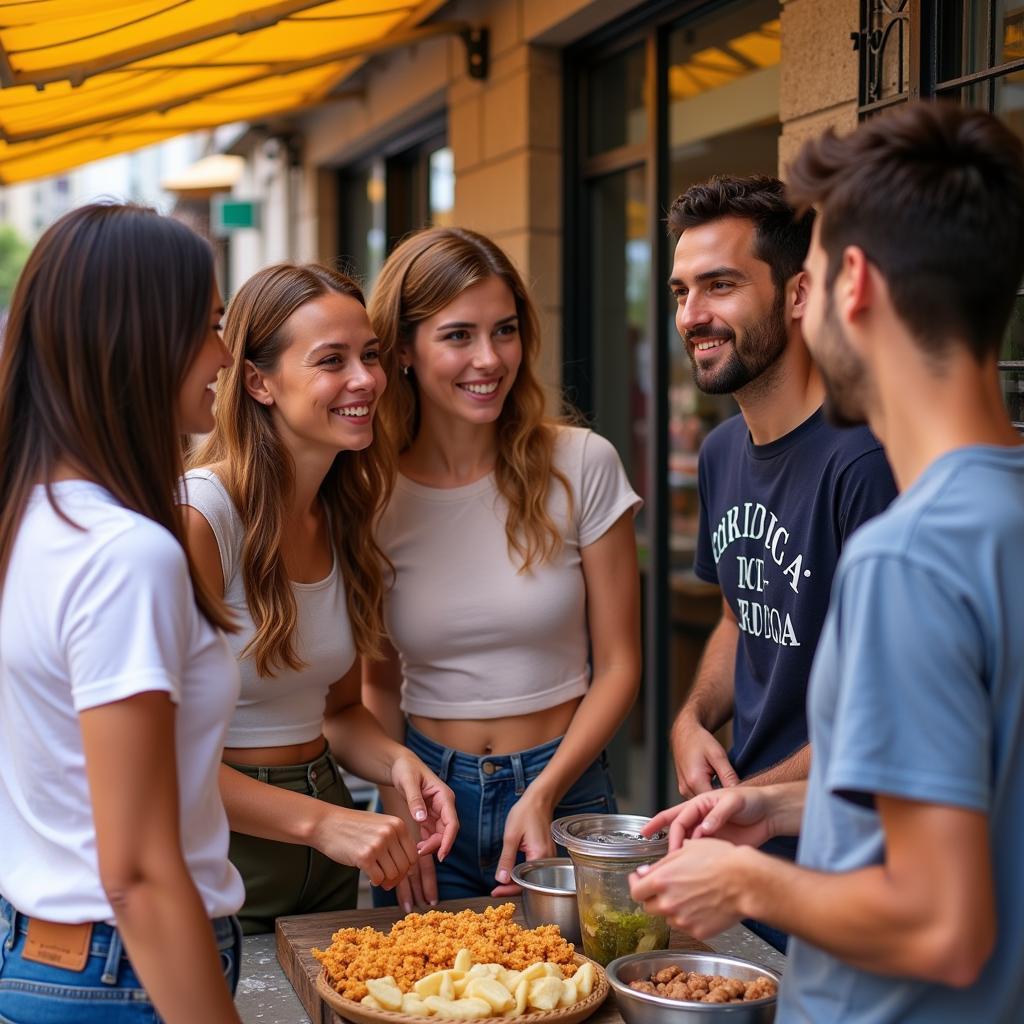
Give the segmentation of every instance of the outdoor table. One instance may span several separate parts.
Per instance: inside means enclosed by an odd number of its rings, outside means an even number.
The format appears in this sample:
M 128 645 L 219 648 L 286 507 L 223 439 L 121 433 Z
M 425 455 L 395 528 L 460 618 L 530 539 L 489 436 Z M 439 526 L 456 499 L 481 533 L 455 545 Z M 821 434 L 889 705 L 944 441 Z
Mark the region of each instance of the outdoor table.
M 320 966 L 308 951 L 313 945 L 324 948 L 330 943 L 332 934 L 340 928 L 372 926 L 384 931 L 404 914 L 397 908 L 360 908 L 356 910 L 281 918 L 277 921 L 277 933 L 249 936 L 244 940 L 241 979 L 235 1001 L 244 1024 L 337 1024 L 341 1019 L 322 1004 L 315 992 L 315 978 Z M 708 948 L 756 962 L 782 972 L 786 958 L 747 929 L 738 925 L 701 944 L 678 930 L 671 934 L 671 948 Z M 517 905 L 516 919 L 522 924 L 519 898 L 492 899 L 486 898 L 442 902 L 436 909 L 454 911 L 470 908 L 477 911 L 509 901 Z M 623 1024 L 612 996 L 590 1020 L 594 1024 Z

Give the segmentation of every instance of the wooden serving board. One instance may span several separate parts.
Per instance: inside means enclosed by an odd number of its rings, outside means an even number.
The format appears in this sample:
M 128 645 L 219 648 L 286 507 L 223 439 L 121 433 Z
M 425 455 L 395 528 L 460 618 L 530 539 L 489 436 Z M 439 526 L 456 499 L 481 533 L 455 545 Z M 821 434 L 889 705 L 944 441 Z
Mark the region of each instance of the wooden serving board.
M 313 1024 L 345 1024 L 344 1020 L 323 1002 L 316 989 L 316 978 L 322 967 L 309 951 L 314 946 L 323 949 L 330 944 L 333 933 L 341 928 L 370 926 L 385 932 L 405 914 L 398 908 L 379 908 L 325 913 L 278 918 L 276 924 L 276 943 L 278 960 Z M 435 909 L 453 912 L 469 909 L 480 912 L 485 908 L 511 902 L 516 905 L 515 921 L 525 927 L 518 897 L 499 899 L 483 897 L 473 899 L 442 902 Z M 611 995 L 586 1024 L 624 1024 Z M 709 951 L 710 947 L 678 931 L 672 931 L 670 949 Z

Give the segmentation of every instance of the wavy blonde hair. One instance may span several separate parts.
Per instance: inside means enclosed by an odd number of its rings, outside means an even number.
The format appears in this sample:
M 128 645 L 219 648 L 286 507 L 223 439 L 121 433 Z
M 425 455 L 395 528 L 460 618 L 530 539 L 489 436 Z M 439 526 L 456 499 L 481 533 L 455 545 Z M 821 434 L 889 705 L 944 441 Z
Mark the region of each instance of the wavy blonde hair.
M 292 459 L 276 431 L 270 409 L 250 397 L 244 381 L 247 361 L 262 373 L 272 373 L 290 342 L 287 321 L 300 306 L 331 292 L 346 295 L 365 305 L 362 291 L 352 279 L 325 266 L 281 263 L 256 272 L 238 291 L 227 310 L 223 337 L 234 359 L 217 388 L 216 427 L 187 462 L 191 468 L 221 463 L 226 470 L 224 483 L 244 525 L 242 568 L 245 593 L 256 633 L 241 654 L 252 656 L 260 676 L 271 676 L 282 666 L 298 671 L 305 666 L 294 649 L 297 607 L 280 551 L 285 529 L 285 510 L 295 480 Z M 365 450 L 339 452 L 319 489 L 319 497 L 326 511 L 331 544 L 345 588 L 347 608 L 357 651 L 368 658 L 380 656 L 383 625 L 381 614 L 384 559 L 374 537 L 376 520 L 389 499 L 395 473 L 394 447 L 387 437 L 387 425 L 377 416 L 374 442 Z M 389 377 L 392 352 L 382 345 L 381 360 Z
M 514 296 L 522 345 L 522 362 L 497 420 L 496 484 L 507 505 L 506 531 L 510 558 L 519 558 L 521 573 L 558 555 L 564 539 L 546 507 L 553 479 L 565 488 L 571 511 L 573 496 L 568 478 L 554 465 L 554 447 L 560 420 L 546 414 L 546 396 L 535 372 L 541 340 L 537 315 L 522 279 L 506 254 L 489 238 L 467 229 L 434 227 L 406 237 L 386 261 L 377 280 L 369 307 L 370 322 L 381 341 L 396 354 L 402 346 L 413 346 L 417 325 L 440 312 L 468 288 L 494 276 L 504 281 Z M 419 430 L 419 396 L 414 374 L 400 375 L 383 408 L 400 452 L 408 449 Z

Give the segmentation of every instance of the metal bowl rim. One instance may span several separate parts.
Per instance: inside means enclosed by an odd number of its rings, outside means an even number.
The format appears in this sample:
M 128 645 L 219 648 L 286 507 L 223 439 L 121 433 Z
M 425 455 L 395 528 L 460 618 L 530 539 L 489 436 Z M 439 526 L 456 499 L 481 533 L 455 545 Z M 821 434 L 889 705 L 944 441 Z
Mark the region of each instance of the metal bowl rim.
M 712 1004 L 688 1000 L 679 1000 L 661 996 L 656 996 L 632 988 L 618 977 L 618 971 L 621 966 L 638 961 L 668 957 L 672 959 L 699 958 L 710 958 L 751 968 L 769 977 L 780 987 L 783 977 L 771 968 L 728 954 L 720 954 L 712 952 L 673 950 L 664 950 L 627 954 L 612 961 L 604 968 L 610 987 L 618 994 L 654 1005 L 670 1009 L 684 1009 L 688 1011 L 713 1012 L 729 1008 L 747 1007 L 754 1008 L 770 1005 L 777 1001 L 778 994 L 761 999 L 729 1004 Z
M 571 858 L 555 857 L 523 862 L 514 866 L 511 873 L 513 882 L 530 891 L 555 896 L 576 896 L 576 888 L 568 889 L 544 885 L 529 879 L 529 875 L 534 868 L 553 866 L 573 868 Z

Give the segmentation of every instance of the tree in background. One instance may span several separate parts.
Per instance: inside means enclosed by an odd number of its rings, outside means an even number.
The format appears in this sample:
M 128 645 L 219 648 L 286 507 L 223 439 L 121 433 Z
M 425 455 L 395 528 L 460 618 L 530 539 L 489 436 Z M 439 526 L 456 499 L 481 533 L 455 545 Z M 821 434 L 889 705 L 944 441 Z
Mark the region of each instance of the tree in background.
M 3 223 L 0 227 L 0 309 L 7 310 L 15 284 L 30 251 L 31 247 L 12 226 Z

